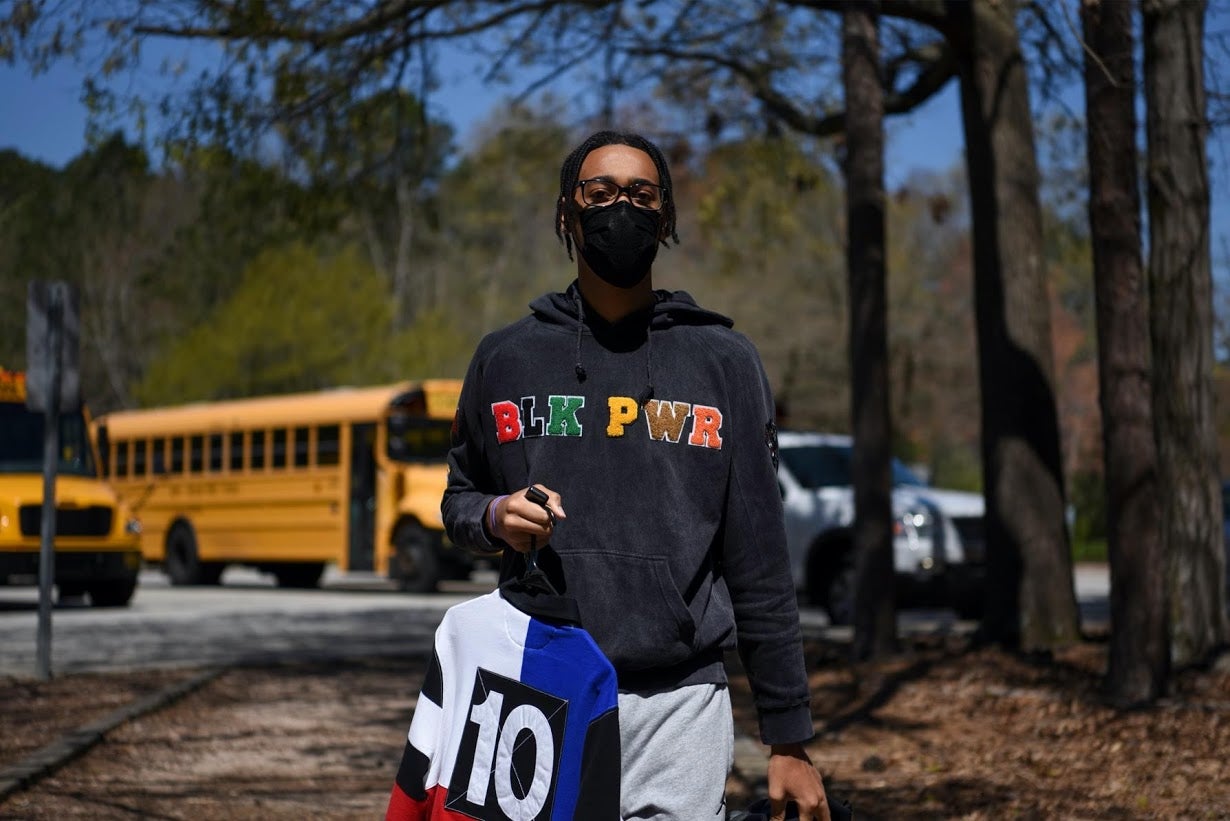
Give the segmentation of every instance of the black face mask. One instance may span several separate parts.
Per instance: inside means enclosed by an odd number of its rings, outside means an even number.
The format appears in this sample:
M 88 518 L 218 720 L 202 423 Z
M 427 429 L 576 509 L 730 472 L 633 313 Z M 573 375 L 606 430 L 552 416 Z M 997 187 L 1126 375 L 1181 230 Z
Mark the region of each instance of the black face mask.
M 628 202 L 618 202 L 610 206 L 585 208 L 581 211 L 579 218 L 584 240 L 580 253 L 592 271 L 606 282 L 619 288 L 630 288 L 641 282 L 648 273 L 658 249 L 661 216 L 656 212 L 634 207 Z

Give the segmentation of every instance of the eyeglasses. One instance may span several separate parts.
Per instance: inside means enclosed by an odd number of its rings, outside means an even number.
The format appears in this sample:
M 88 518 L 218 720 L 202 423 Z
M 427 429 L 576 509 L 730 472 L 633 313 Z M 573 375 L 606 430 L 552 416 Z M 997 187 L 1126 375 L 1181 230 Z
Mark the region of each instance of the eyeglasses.
M 581 189 L 582 199 L 589 206 L 608 206 L 617 201 L 621 195 L 627 195 L 629 202 L 635 207 L 646 210 L 657 211 L 661 210 L 664 200 L 664 191 L 662 186 L 653 183 L 637 181 L 625 186 L 621 186 L 608 179 L 595 178 L 578 181 L 577 186 Z

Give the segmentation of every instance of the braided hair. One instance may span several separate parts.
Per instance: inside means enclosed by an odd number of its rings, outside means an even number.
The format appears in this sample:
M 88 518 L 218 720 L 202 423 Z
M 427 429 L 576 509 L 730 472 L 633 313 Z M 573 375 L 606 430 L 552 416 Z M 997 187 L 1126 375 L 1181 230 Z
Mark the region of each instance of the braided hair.
M 644 151 L 652 160 L 658 173 L 663 192 L 661 215 L 663 232 L 676 244 L 680 243 L 676 230 L 676 215 L 670 174 L 666 161 L 658 147 L 647 139 L 635 133 L 604 130 L 593 134 L 571 152 L 562 164 L 560 178 L 560 192 L 555 215 L 555 233 L 565 247 L 571 260 L 573 243 L 571 233 L 565 230 L 566 220 L 572 213 L 574 191 L 579 181 L 580 169 L 586 157 L 594 150 L 609 145 L 623 145 Z

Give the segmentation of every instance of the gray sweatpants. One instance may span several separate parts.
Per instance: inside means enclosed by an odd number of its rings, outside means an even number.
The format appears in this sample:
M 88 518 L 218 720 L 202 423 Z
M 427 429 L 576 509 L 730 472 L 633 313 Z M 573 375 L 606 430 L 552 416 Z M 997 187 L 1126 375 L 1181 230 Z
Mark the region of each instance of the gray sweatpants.
M 626 821 L 696 821 L 725 818 L 725 784 L 733 762 L 733 720 L 728 690 L 724 685 L 700 684 L 645 696 L 620 692 L 618 697 L 619 721 L 622 752 L 621 792 L 621 817 Z

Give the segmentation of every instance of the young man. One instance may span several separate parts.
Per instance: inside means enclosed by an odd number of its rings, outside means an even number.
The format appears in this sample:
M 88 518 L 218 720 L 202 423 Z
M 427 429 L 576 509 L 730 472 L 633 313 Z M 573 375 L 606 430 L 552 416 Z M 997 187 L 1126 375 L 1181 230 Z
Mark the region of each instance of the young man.
M 651 267 L 659 245 L 677 239 L 670 173 L 658 148 L 639 135 L 602 131 L 585 140 L 563 163 L 556 229 L 569 254 L 577 247 L 577 279 L 566 291 L 537 298 L 530 316 L 487 336 L 479 345 L 464 382 L 442 511 L 452 541 L 479 552 L 504 549 L 501 578 L 520 575 L 531 547 L 539 547 L 538 563 L 579 606 L 581 621 L 618 672 L 623 819 L 724 819 L 724 786 L 732 761 L 733 725 L 722 652 L 737 645 L 755 695 L 762 741 L 772 746 L 768 774 L 775 819 L 784 816 L 786 799 L 796 800 L 802 819 L 828 819 L 823 783 L 802 747 L 813 735 L 795 596 L 787 559 L 780 497 L 775 478 L 776 443 L 773 400 L 757 352 L 725 317 L 699 308 L 687 293 L 653 290 Z M 531 486 L 547 494 L 545 506 L 526 496 Z

